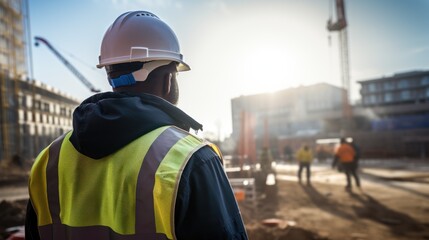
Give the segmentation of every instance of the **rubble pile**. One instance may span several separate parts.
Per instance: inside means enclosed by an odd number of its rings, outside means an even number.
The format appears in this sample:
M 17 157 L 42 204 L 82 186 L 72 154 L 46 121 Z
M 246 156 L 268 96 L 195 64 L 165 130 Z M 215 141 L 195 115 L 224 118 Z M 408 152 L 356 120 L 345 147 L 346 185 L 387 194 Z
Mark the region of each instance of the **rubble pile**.
M 5 201 L 0 202 L 0 240 L 6 239 L 6 238 L 9 233 L 6 232 L 6 229 L 11 227 L 20 226 L 24 225 L 25 221 L 25 216 L 26 210 L 27 200 L 23 200 L 21 201 L 17 201 L 13 202 Z

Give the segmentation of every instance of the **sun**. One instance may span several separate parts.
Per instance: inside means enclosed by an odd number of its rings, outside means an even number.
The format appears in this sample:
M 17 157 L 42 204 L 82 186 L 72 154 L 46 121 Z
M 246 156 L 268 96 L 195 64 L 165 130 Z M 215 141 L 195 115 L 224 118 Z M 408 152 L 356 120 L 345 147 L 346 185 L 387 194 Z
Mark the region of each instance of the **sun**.
M 296 83 L 298 79 L 295 74 L 297 66 L 290 54 L 286 54 L 287 50 L 278 46 L 274 46 L 267 48 L 267 47 L 251 50 L 244 55 L 239 70 L 242 77 L 238 79 L 241 83 L 243 93 L 247 94 L 251 94 L 267 92 L 271 92 L 290 87 Z

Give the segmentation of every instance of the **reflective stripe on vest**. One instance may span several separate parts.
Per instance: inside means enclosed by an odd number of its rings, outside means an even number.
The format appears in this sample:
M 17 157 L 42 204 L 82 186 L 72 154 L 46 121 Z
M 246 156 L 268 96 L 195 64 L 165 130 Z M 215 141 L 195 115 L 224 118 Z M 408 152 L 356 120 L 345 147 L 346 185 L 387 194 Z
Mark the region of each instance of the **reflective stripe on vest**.
M 192 154 L 207 143 L 183 130 L 171 126 L 159 128 L 135 140 L 115 153 L 97 160 L 92 159 L 77 152 L 69 141 L 71 132 L 55 141 L 47 148 L 40 153 L 33 166 L 30 178 L 30 197 L 38 218 L 39 232 L 42 239 L 171 239 L 175 239 L 174 218 L 174 212 L 178 186 L 181 174 Z

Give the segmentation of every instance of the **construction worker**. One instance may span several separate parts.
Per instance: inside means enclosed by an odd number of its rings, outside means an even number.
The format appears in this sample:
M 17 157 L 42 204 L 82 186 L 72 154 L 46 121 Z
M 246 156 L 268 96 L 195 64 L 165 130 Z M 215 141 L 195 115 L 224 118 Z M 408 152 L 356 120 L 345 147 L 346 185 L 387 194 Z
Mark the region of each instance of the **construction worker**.
M 169 26 L 152 13 L 144 11 L 135 11 L 121 14 L 107 30 L 102 41 L 98 67 L 104 67 L 113 91 L 97 94 L 83 101 L 73 113 L 73 130 L 58 138 L 39 154 L 32 168 L 29 184 L 30 202 L 27 209 L 26 230 L 26 239 L 130 239 L 248 239 L 236 200 L 222 165 L 222 157 L 217 147 L 189 133 L 189 129 L 202 130 L 202 125 L 174 105 L 178 102 L 179 92 L 176 78 L 177 72 L 190 70 L 190 66 L 184 62 L 176 36 Z
M 360 180 L 356 170 L 355 164 L 354 162 L 356 158 L 356 153 L 354 148 L 349 144 L 345 138 L 341 138 L 340 140 L 340 144 L 337 148 L 335 152 L 334 159 L 332 166 L 333 168 L 339 163 L 346 176 L 347 183 L 346 188 L 346 190 L 351 190 L 352 187 L 351 182 L 351 175 L 353 176 L 355 180 L 356 186 L 360 188 Z
M 299 164 L 298 175 L 298 179 L 300 184 L 302 182 L 301 177 L 302 171 L 304 168 L 306 169 L 307 185 L 310 185 L 311 183 L 310 179 L 311 177 L 311 169 L 310 167 L 313 160 L 313 154 L 311 150 L 309 149 L 308 145 L 305 145 L 299 149 L 296 154 L 296 158 Z
M 359 147 L 353 139 L 351 139 L 349 143 L 353 148 L 355 152 L 354 160 L 353 161 L 353 165 L 354 171 L 357 171 L 359 167 L 360 153 L 360 149 Z

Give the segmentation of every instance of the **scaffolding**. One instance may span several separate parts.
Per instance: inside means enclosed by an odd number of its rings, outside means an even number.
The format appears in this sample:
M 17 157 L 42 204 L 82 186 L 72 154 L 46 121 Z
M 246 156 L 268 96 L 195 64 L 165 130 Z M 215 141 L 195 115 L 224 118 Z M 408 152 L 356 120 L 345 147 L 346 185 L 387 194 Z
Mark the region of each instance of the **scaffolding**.
M 27 75 L 26 48 L 26 39 L 24 19 L 24 12 L 26 0 L 0 0 L 0 95 L 0 122 L 1 126 L 0 130 L 1 140 L 0 159 L 11 159 L 13 155 L 17 154 L 21 151 L 20 137 L 19 139 L 20 129 L 18 122 L 18 107 L 19 87 L 18 81 Z

